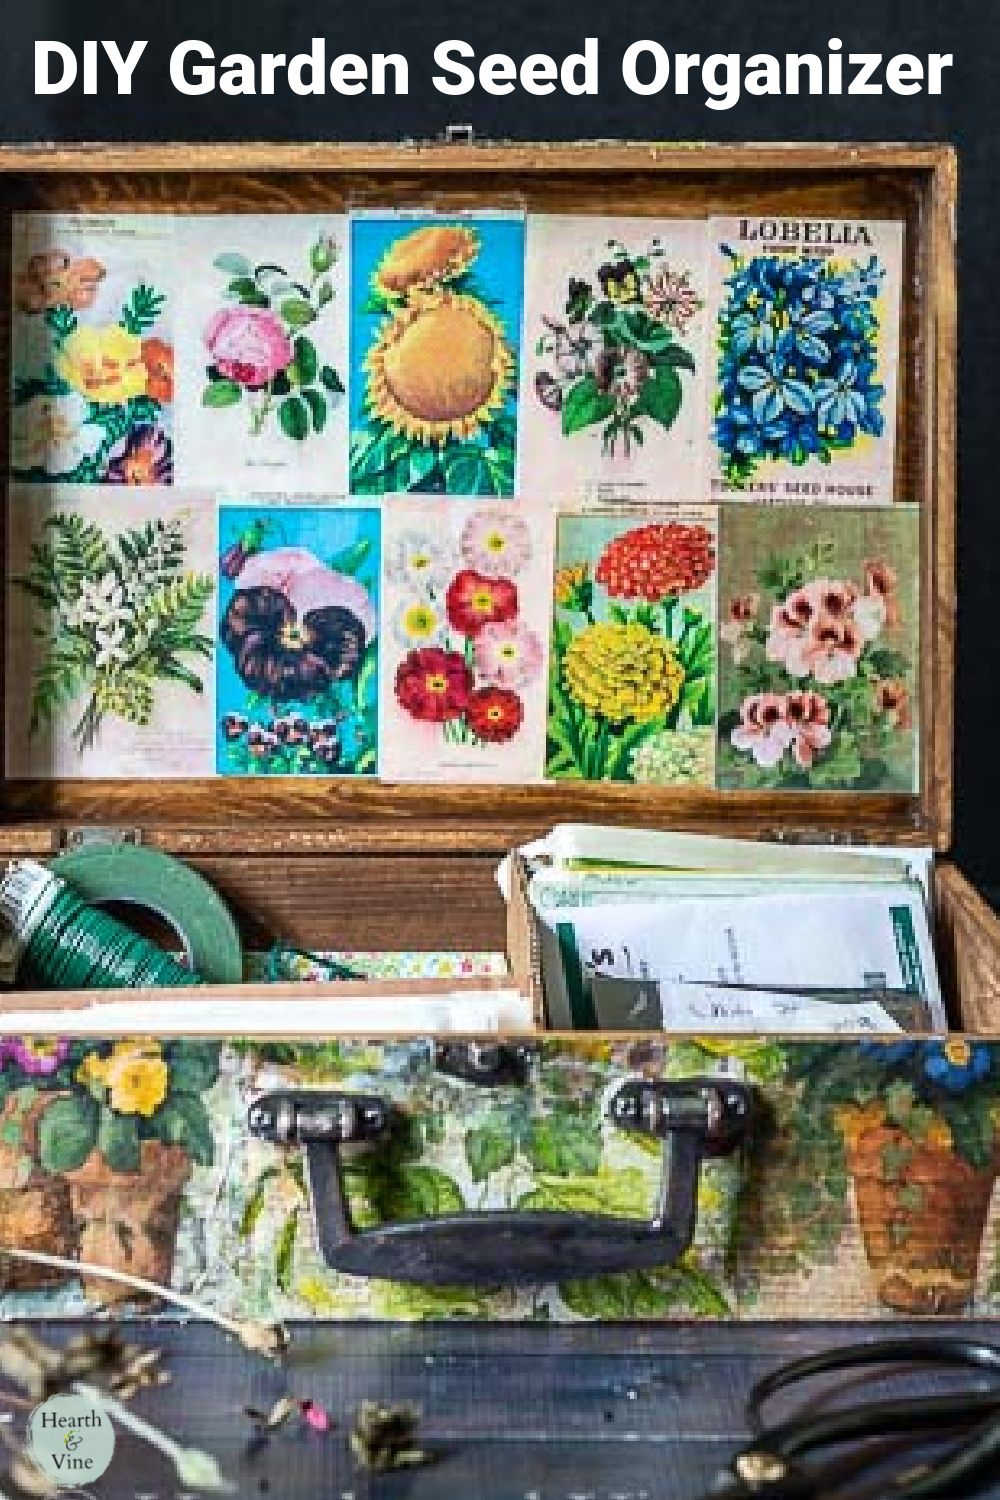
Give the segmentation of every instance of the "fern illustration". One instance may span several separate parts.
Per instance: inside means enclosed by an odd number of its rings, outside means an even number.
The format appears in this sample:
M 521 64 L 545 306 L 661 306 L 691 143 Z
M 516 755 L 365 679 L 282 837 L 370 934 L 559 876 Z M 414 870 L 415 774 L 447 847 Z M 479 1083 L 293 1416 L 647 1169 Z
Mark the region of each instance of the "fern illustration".
M 213 578 L 189 570 L 183 515 L 126 529 L 109 539 L 98 525 L 72 513 L 57 513 L 46 519 L 44 536 L 32 547 L 28 572 L 14 583 L 31 596 L 46 621 L 33 631 L 45 644 L 34 674 L 30 731 L 33 736 L 60 719 L 81 695 L 88 694 L 87 702 L 72 734 L 80 753 L 94 745 L 104 719 L 110 715 L 141 728 L 152 721 L 158 681 L 177 681 L 200 694 L 203 681 L 184 658 L 211 658 L 215 641 L 199 629 L 214 591 Z

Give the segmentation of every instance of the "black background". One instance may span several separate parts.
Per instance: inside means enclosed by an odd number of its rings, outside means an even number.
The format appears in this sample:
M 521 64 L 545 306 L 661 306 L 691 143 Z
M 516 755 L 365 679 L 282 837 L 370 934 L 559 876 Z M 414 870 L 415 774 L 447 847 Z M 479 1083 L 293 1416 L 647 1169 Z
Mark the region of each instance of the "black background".
M 538 0 L 367 0 L 343 8 L 327 0 L 153 0 L 89 3 L 78 0 L 0 0 L 0 131 L 6 140 L 193 139 L 387 139 L 436 136 L 450 123 L 470 124 L 478 136 L 524 139 L 610 137 L 685 140 L 933 139 L 954 141 L 961 151 L 960 462 L 959 646 L 957 696 L 956 854 L 968 873 L 1000 899 L 1000 803 L 996 787 L 1000 681 L 1000 578 L 994 559 L 1000 539 L 1000 494 L 995 445 L 1000 444 L 1000 274 L 992 211 L 1000 191 L 1000 84 L 995 65 L 1000 37 L 998 0 L 835 0 L 715 0 L 701 5 L 673 0 L 578 0 L 571 4 Z M 621 80 L 620 58 L 631 41 L 656 39 L 671 53 L 826 51 L 830 36 L 842 37 L 845 52 L 953 52 L 940 96 L 744 98 L 730 111 L 709 110 L 694 80 L 690 96 L 631 94 Z M 401 51 L 410 61 L 409 95 L 296 97 L 282 85 L 273 97 L 182 96 L 169 83 L 169 56 L 178 41 L 198 37 L 223 54 L 308 51 L 314 35 L 326 37 L 329 58 L 341 52 Z M 488 52 L 564 54 L 580 50 L 587 35 L 600 38 L 600 87 L 597 96 L 491 97 L 478 90 L 452 99 L 432 89 L 433 49 L 442 40 L 459 37 L 475 47 L 477 64 Z M 138 37 L 150 43 L 136 71 L 133 97 L 119 97 L 110 63 L 103 62 L 98 95 L 33 96 L 34 39 L 58 39 L 74 47 L 89 37 L 116 39 L 124 55 Z

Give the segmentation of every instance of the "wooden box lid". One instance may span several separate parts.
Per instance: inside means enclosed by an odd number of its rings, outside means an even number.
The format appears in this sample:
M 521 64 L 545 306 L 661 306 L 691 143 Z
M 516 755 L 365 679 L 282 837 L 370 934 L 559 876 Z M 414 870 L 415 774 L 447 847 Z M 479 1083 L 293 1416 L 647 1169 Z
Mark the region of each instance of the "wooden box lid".
M 363 847 L 376 856 L 402 852 L 483 853 L 507 846 L 563 820 L 591 820 L 760 835 L 949 845 L 952 822 L 952 696 L 955 622 L 956 152 L 945 144 L 666 145 L 647 143 L 516 144 L 114 145 L 0 147 L 0 241 L 7 275 L 11 213 L 22 210 L 129 212 L 290 212 L 386 203 L 459 207 L 523 205 L 530 210 L 683 216 L 730 212 L 749 203 L 762 212 L 903 219 L 905 264 L 898 395 L 896 497 L 920 506 L 920 782 L 917 794 L 679 791 L 602 783 L 517 786 L 404 786 L 350 779 L 217 778 L 203 781 L 3 781 L 2 852 L 51 852 L 75 829 L 104 825 L 140 831 L 144 840 L 182 854 L 334 854 Z M 2 357 L 9 363 L 9 302 L 5 299 Z M 0 460 L 7 458 L 7 410 L 0 419 Z

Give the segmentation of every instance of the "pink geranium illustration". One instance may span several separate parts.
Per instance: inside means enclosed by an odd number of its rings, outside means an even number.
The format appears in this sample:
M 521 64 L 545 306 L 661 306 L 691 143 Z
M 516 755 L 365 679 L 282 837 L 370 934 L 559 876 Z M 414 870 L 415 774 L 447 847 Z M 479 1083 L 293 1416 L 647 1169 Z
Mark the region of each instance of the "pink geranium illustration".
M 818 752 L 826 749 L 831 744 L 830 711 L 826 699 L 818 693 L 805 691 L 788 694 L 785 699 L 785 716 L 791 735 L 791 749 L 796 762 L 803 768 L 810 768 Z
M 740 722 L 732 731 L 731 742 L 737 749 L 751 753 L 758 766 L 773 767 L 781 760 L 792 741 L 793 733 L 786 716 L 786 701 L 783 696 L 771 693 L 760 693 L 745 699 L 740 706 Z

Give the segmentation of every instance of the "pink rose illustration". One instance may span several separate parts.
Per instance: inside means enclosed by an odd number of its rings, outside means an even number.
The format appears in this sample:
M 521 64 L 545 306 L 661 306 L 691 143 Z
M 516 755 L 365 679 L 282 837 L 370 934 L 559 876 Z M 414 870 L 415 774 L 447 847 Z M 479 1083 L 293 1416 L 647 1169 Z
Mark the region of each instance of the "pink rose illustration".
M 741 722 L 731 732 L 731 741 L 736 749 L 750 753 L 758 765 L 772 768 L 781 760 L 792 741 L 793 733 L 786 716 L 786 698 L 775 693 L 762 693 L 746 698 L 740 706 Z
M 277 315 L 268 309 L 242 307 L 219 311 L 211 319 L 205 331 L 204 340 L 214 366 L 222 376 L 248 388 L 264 387 L 293 361 L 294 351 L 283 324 Z
M 785 714 L 792 737 L 791 746 L 794 758 L 800 767 L 807 769 L 812 765 L 817 753 L 827 748 L 831 742 L 830 717 L 829 705 L 822 695 L 807 691 L 790 693 L 785 700 Z

